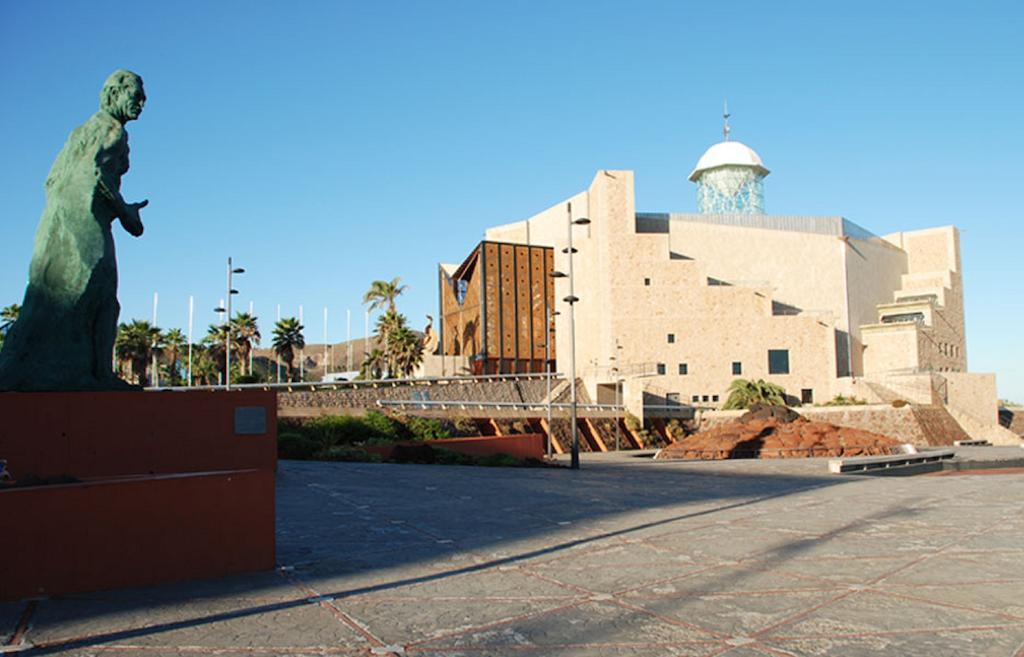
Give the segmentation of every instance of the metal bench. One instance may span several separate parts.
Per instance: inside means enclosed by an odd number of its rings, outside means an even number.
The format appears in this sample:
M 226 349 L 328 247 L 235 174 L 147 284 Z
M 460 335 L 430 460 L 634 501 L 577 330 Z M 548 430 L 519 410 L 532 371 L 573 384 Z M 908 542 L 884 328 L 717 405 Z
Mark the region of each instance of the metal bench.
M 915 454 L 899 454 L 883 456 L 855 457 L 829 460 L 829 472 L 836 474 L 855 472 L 866 472 L 876 470 L 880 470 L 938 462 L 952 458 L 955 454 L 954 450 L 948 449 L 940 449 L 919 452 Z

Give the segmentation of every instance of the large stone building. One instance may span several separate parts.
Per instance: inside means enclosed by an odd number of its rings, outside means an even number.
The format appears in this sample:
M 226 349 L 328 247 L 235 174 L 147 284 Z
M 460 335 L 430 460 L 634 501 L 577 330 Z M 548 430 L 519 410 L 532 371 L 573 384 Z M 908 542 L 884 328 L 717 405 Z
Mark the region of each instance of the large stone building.
M 781 385 L 794 402 L 821 403 L 841 394 L 879 401 L 891 396 L 943 403 L 984 427 L 997 422 L 995 375 L 968 375 L 959 235 L 953 226 L 878 235 L 840 216 L 766 215 L 763 182 L 769 171 L 755 151 L 727 136 L 725 141 L 708 148 L 689 177 L 697 185 L 698 213 L 653 213 L 636 211 L 633 171 L 599 170 L 588 188 L 527 219 L 486 230 L 486 240 L 461 267 L 442 266 L 442 304 L 447 297 L 441 340 L 450 354 L 456 329 L 451 323 L 461 275 L 470 270 L 487 244 L 551 249 L 554 270 L 569 272 L 568 239 L 572 233 L 576 371 L 594 400 L 608 403 L 620 398 L 635 412 L 677 405 L 721 406 L 730 383 L 737 378 L 762 379 Z M 562 311 L 553 320 L 558 370 L 566 374 L 570 366 L 569 279 L 556 277 L 552 296 L 534 293 L 530 312 L 517 312 L 518 335 L 537 334 L 551 308 Z M 491 362 L 491 371 L 524 371 L 521 365 L 500 364 L 482 350 L 476 362 Z M 504 289 L 523 289 L 514 269 L 508 269 Z M 537 343 L 531 343 L 529 370 L 536 368 Z M 460 344 L 483 344 L 485 336 L 464 337 Z M 491 306 L 501 308 L 500 286 L 495 286 Z M 590 223 L 571 223 L 584 216 Z

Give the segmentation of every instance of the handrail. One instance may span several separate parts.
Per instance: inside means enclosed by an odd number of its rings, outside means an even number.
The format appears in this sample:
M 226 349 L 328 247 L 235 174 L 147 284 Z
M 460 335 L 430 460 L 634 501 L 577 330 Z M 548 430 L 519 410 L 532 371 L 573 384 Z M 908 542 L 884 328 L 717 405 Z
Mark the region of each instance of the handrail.
M 543 410 L 549 407 L 553 409 L 570 409 L 573 405 L 565 402 L 548 404 L 541 402 L 508 402 L 461 400 L 386 400 L 380 399 L 375 402 L 378 407 L 418 408 L 425 411 L 434 408 L 445 410 L 449 407 L 454 407 L 462 409 L 469 407 L 479 409 Z M 578 410 L 620 412 L 624 410 L 624 405 L 608 404 L 584 403 L 577 402 L 576 406 Z
M 538 380 L 561 378 L 562 373 L 525 373 L 521 374 L 470 375 L 445 377 L 397 378 L 342 381 L 292 382 L 272 383 L 233 384 L 229 391 L 246 390 L 282 390 L 290 392 L 304 390 L 322 390 L 357 389 L 367 388 L 464 384 L 501 381 Z M 187 386 L 155 386 L 144 388 L 148 391 L 171 391 L 178 392 L 194 390 L 217 391 L 225 391 L 224 384 L 217 385 Z

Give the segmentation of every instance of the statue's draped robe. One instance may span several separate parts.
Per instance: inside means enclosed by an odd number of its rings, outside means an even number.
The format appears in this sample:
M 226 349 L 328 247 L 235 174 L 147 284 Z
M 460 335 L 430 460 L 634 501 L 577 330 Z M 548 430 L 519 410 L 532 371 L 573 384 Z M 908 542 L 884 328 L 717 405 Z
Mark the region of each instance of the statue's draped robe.
M 102 110 L 73 132 L 54 162 L 46 183 L 47 203 L 37 231 L 28 284 L 19 319 L 7 334 L 0 357 L 0 390 L 76 390 L 115 389 L 127 386 L 113 374 L 112 361 L 118 316 L 116 259 L 111 225 L 115 217 L 115 203 L 111 198 L 119 193 L 120 180 L 129 167 L 127 134 L 120 122 Z

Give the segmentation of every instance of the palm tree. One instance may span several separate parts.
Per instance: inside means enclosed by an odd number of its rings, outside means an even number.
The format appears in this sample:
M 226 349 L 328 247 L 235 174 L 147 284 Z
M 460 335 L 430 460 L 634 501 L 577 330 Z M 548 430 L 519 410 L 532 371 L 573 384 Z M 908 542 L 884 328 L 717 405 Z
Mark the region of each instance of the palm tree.
M 304 328 L 296 317 L 280 319 L 275 325 L 274 331 L 273 348 L 276 355 L 285 361 L 288 381 L 293 381 L 295 351 L 305 348 L 305 340 L 302 332 Z
M 406 377 L 410 376 L 423 359 L 423 343 L 417 334 L 407 327 L 403 326 L 389 334 L 386 346 L 391 376 L 400 377 Z
M 359 378 L 364 379 L 379 379 L 383 377 L 384 372 L 388 366 L 385 352 L 379 348 L 375 348 L 366 354 L 360 370 Z
M 187 348 L 187 342 L 186 337 L 180 329 L 170 329 L 164 333 L 162 340 L 163 351 L 169 370 L 171 383 L 176 384 L 180 383 L 182 379 L 179 364 L 181 353 Z
M 780 386 L 760 380 L 735 379 L 728 389 L 729 394 L 723 406 L 723 410 L 731 410 L 748 409 L 757 404 L 785 406 L 785 390 Z
M 217 383 L 217 376 L 220 370 L 217 363 L 212 358 L 207 347 L 202 344 L 193 345 L 192 374 L 193 382 L 200 385 L 211 385 Z
M 384 308 L 393 315 L 396 311 L 395 302 L 396 298 L 406 290 L 407 286 L 401 284 L 401 277 L 396 277 L 389 281 L 376 280 L 372 282 L 370 287 L 364 296 L 363 303 L 368 305 L 368 310 L 372 312 L 377 309 Z
M 249 355 L 253 349 L 254 343 L 258 343 L 261 339 L 256 317 L 249 313 L 237 313 L 231 323 L 232 337 L 240 358 L 240 370 L 245 373 Z M 252 374 L 251 367 L 247 374 Z
M 148 385 L 147 369 L 152 355 L 159 344 L 160 330 L 145 320 L 134 320 L 129 324 L 119 324 L 117 337 L 115 343 L 115 351 L 118 361 L 129 363 L 132 377 L 140 386 Z
M 211 324 L 208 328 L 208 334 L 203 338 L 203 343 L 210 358 L 215 365 L 218 372 L 222 374 L 221 381 L 226 374 L 225 371 L 226 349 L 228 345 L 228 325 L 226 324 Z M 237 351 L 237 345 L 233 344 L 231 346 L 233 353 Z
M 7 306 L 0 310 L 0 333 L 6 334 L 18 318 L 21 310 L 21 306 L 15 303 Z
M 393 332 L 403 329 L 407 327 L 407 320 L 405 316 L 389 310 L 378 317 L 376 324 L 376 333 L 380 342 L 386 343 L 389 335 Z

